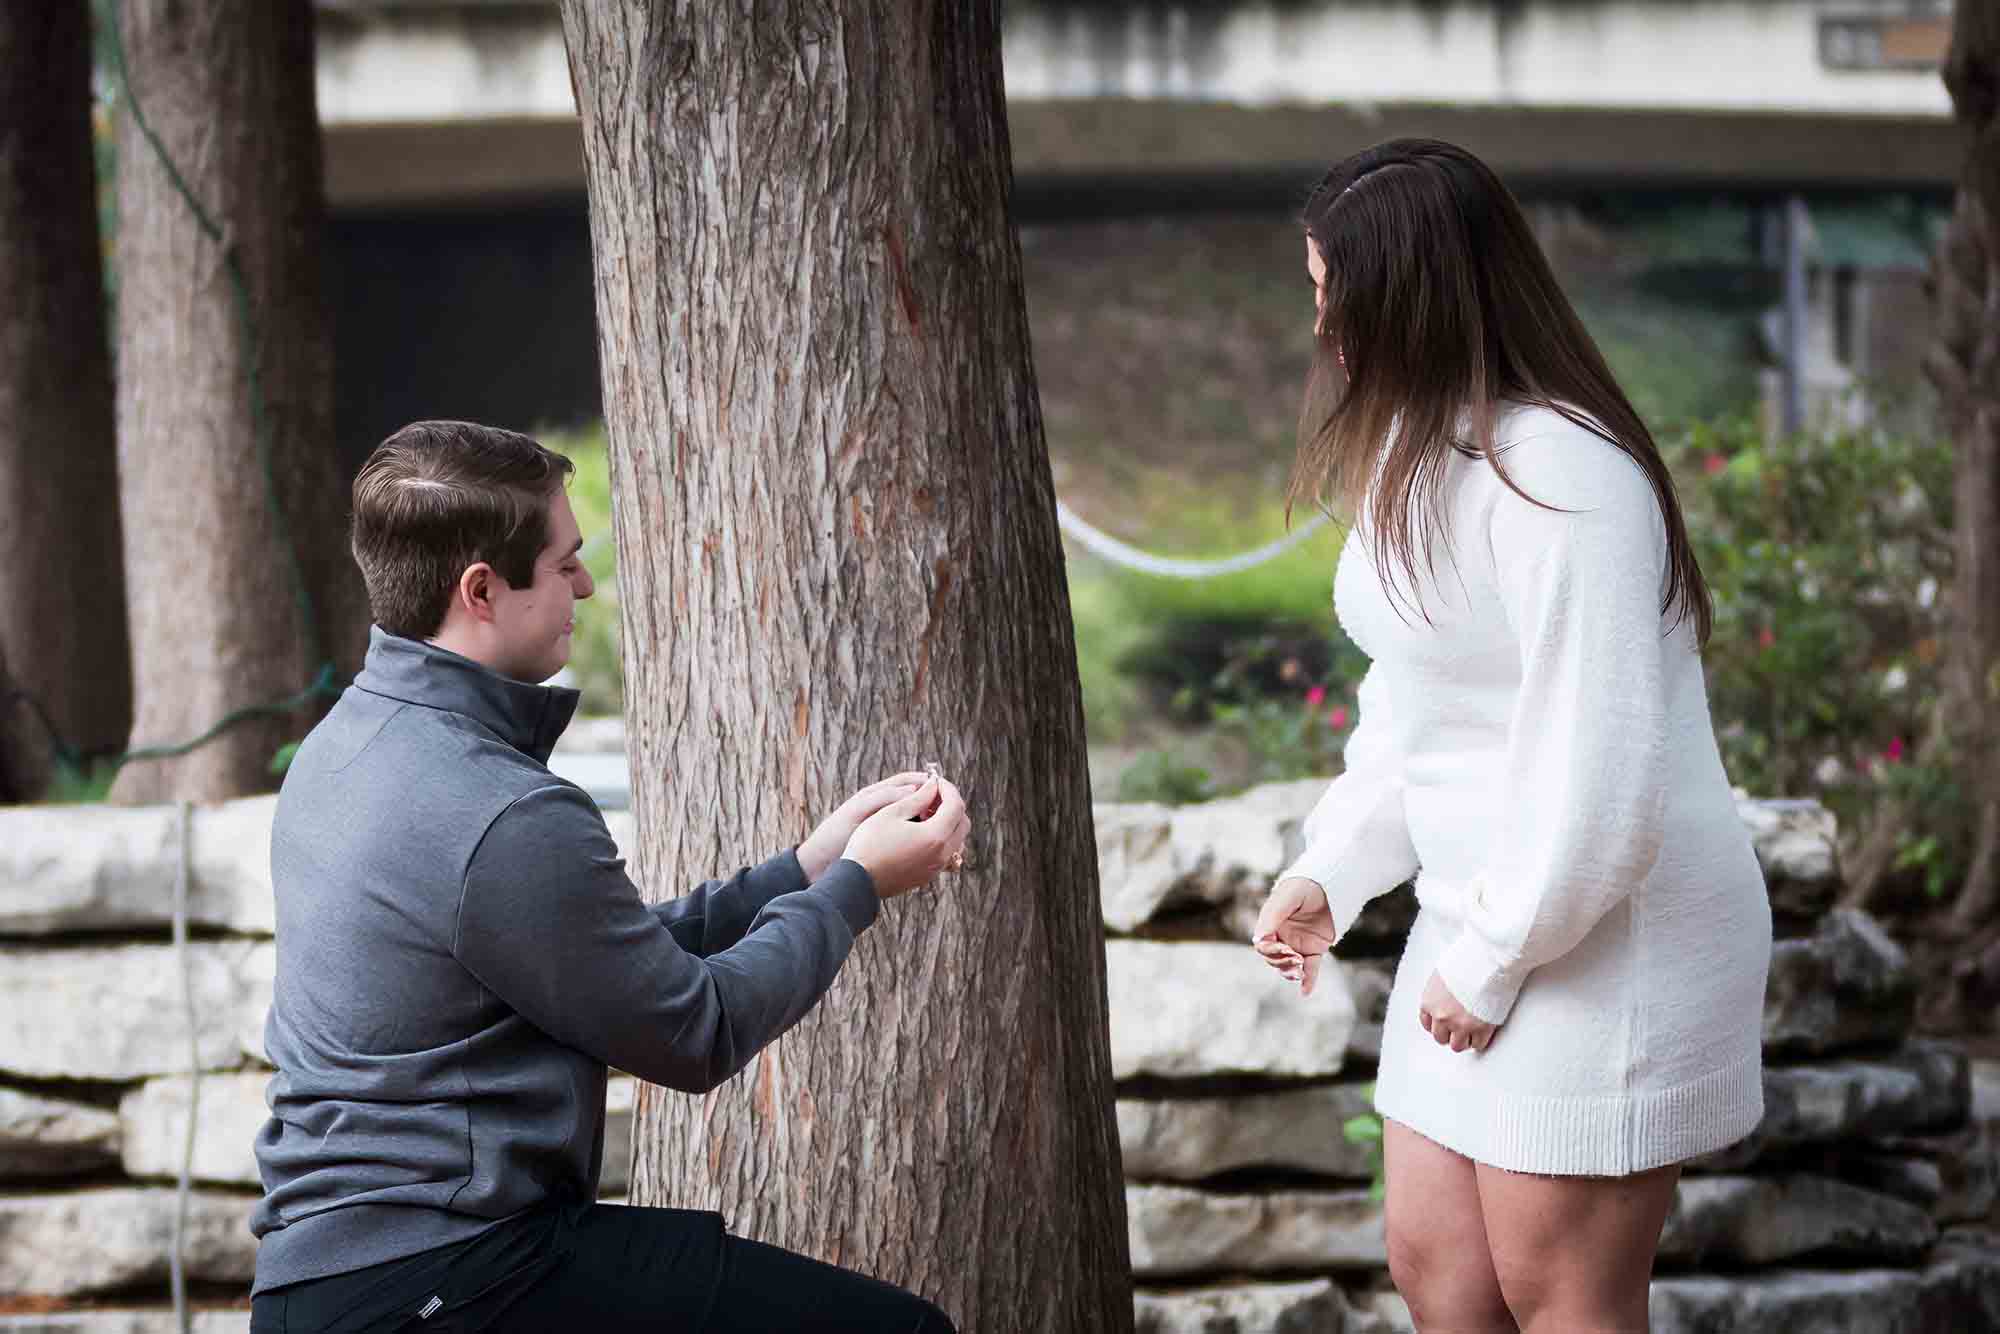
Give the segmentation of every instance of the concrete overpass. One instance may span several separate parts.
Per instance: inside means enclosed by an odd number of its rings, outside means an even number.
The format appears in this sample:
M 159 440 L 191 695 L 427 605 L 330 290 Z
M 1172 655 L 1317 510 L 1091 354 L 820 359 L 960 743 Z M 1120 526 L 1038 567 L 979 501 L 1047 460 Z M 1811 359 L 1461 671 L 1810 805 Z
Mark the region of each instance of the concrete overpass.
M 1255 194 L 1385 137 L 1424 133 L 1463 142 L 1528 191 L 1717 187 L 1780 193 L 1886 189 L 1943 192 L 1955 175 L 1959 148 L 1937 67 L 1949 29 L 1949 0 L 1244 0 L 1017 0 L 1008 11 L 1003 46 L 1016 174 L 1026 198 L 1053 206 L 1078 185 L 1164 197 L 1229 180 Z M 326 134 L 328 197 L 338 211 L 581 194 L 583 169 L 558 15 L 547 0 L 320 0 L 317 92 Z
M 1829 223 L 1840 196 L 1917 195 L 1934 206 L 1947 198 L 1961 149 L 1938 72 L 1950 11 L 1935 0 L 1145 0 L 1011 0 L 1003 40 L 1019 214 L 1024 221 L 1230 207 L 1282 212 L 1327 162 L 1387 137 L 1426 133 L 1465 144 L 1494 164 L 1525 197 L 1721 194 L 1740 203 L 1806 197 Z M 525 425 L 595 415 L 598 389 L 581 147 L 558 16 L 552 0 L 319 0 L 317 80 L 331 206 L 339 433 L 352 457 L 414 415 L 461 415 Z M 1809 274 L 1800 231 L 1775 225 L 1799 210 L 1742 210 L 1741 249 L 1723 262 L 1778 266 L 1790 234 L 1788 320 L 1774 325 L 1786 405 L 1798 408 L 1807 392 L 1831 401 L 1856 374 L 1882 370 L 1885 357 L 1853 353 L 1921 311 L 1921 240 L 1905 240 L 1891 272 L 1853 281 L 1854 260 L 1823 250 Z M 1765 245 L 1751 244 L 1761 214 Z

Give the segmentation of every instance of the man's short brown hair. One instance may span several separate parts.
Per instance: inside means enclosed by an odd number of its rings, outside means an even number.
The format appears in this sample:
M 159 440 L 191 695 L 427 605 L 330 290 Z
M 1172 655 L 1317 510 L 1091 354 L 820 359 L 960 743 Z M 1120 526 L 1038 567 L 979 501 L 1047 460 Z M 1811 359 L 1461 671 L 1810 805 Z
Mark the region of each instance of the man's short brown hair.
M 365 580 L 375 622 L 392 634 L 421 640 L 439 631 L 462 573 L 471 565 L 485 561 L 513 588 L 532 585 L 535 563 L 548 540 L 548 503 L 573 470 L 572 462 L 524 434 L 466 422 L 424 421 L 404 426 L 381 443 L 360 470 L 353 487 L 352 551 Z

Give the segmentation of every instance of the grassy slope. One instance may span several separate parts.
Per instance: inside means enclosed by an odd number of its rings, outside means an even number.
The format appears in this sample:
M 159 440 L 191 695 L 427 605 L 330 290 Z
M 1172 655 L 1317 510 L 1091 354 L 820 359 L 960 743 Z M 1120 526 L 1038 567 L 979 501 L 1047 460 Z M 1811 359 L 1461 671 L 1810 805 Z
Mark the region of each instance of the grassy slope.
M 1298 231 L 1281 215 L 1028 228 L 1022 240 L 1032 337 L 1051 463 L 1059 494 L 1087 521 L 1142 548 L 1175 555 L 1224 555 L 1256 546 L 1285 531 L 1283 504 L 1310 344 L 1311 298 Z M 1199 582 L 1159 579 L 1116 570 L 1071 546 L 1070 578 L 1086 707 L 1094 744 L 1133 746 L 1171 736 L 1126 666 L 1163 624 L 1286 621 L 1331 631 L 1328 586 L 1339 537 L 1328 530 L 1279 561 L 1242 576 Z M 1632 251 L 1586 229 L 1573 229 L 1552 248 L 1566 284 L 1641 411 L 1660 427 L 1745 407 L 1753 384 L 1740 305 L 1646 274 Z M 615 600 L 606 595 L 580 611 L 578 673 L 591 709 L 617 709 Z M 586 533 L 609 532 L 609 492 L 600 430 L 549 438 L 580 462 L 571 496 Z M 592 572 L 609 582 L 609 546 L 592 551 Z

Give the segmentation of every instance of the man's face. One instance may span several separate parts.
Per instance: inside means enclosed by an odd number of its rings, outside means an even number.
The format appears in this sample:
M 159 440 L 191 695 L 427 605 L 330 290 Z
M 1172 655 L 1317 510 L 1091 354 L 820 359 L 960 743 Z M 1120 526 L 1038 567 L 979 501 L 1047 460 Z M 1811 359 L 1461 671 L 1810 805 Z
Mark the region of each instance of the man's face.
M 502 579 L 493 579 L 494 628 L 501 645 L 496 669 L 508 676 L 528 682 L 541 682 L 556 674 L 570 659 L 574 602 L 592 596 L 595 585 L 580 559 L 582 536 L 565 492 L 558 489 L 550 499 L 547 524 L 549 540 L 535 562 L 533 582 L 526 588 L 512 588 Z

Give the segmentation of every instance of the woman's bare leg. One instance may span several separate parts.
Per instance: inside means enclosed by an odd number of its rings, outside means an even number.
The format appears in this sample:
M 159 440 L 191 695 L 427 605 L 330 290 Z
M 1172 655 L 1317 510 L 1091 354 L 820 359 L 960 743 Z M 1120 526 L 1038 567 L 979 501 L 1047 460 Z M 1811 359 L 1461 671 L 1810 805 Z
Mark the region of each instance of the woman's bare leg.
M 1525 1334 L 1593 1334 L 1647 1330 L 1649 1281 L 1661 1231 L 1672 1205 L 1680 1168 L 1670 1167 L 1622 1178 L 1548 1177 L 1513 1173 L 1482 1165 L 1476 1167 L 1478 1190 L 1494 1270 L 1508 1306 Z
M 1384 1120 L 1387 1246 L 1391 1275 L 1421 1334 L 1516 1334 L 1517 1329 L 1491 1261 L 1475 1163 L 1394 1121 Z

